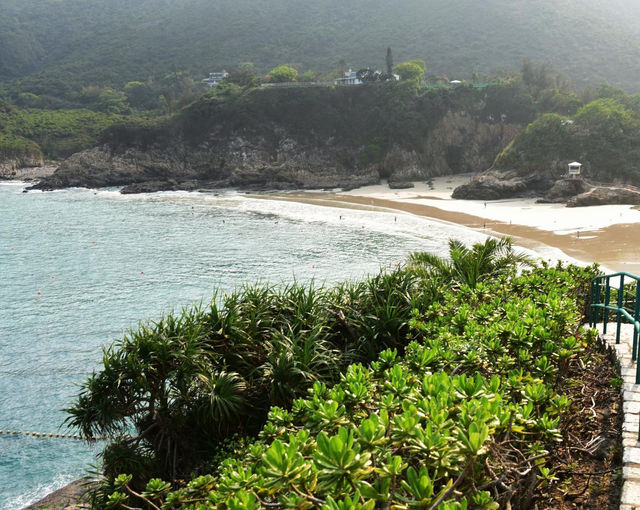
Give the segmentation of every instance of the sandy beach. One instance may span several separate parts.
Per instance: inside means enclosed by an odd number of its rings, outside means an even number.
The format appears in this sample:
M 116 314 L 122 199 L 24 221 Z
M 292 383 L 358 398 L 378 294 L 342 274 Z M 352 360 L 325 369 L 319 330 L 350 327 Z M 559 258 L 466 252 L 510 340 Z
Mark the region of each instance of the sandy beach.
M 491 235 L 512 237 L 516 245 L 541 253 L 547 253 L 552 249 L 560 250 L 569 257 L 584 263 L 598 262 L 607 270 L 640 273 L 640 211 L 628 205 L 615 205 L 568 208 L 563 204 L 537 204 L 535 199 L 514 199 L 493 201 L 457 200 L 451 198 L 452 189 L 468 180 L 469 176 L 447 176 L 434 179 L 430 184 L 415 182 L 413 188 L 401 190 L 390 189 L 385 183 L 337 193 L 325 192 L 280 194 L 272 198 L 338 207 L 364 207 L 429 217 L 441 221 L 454 223 Z

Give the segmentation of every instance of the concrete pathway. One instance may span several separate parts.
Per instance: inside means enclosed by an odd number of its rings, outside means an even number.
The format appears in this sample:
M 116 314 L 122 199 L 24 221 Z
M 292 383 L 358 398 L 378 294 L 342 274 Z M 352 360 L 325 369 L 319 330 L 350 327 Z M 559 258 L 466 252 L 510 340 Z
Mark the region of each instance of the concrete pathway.
M 601 333 L 601 337 L 615 353 L 620 364 L 621 376 L 624 380 L 623 389 L 623 410 L 624 414 L 623 431 L 623 484 L 621 498 L 620 510 L 640 510 L 640 443 L 638 439 L 640 424 L 640 385 L 635 385 L 636 369 L 636 364 L 632 362 L 633 325 L 623 324 L 621 328 L 620 344 L 616 345 L 615 341 L 616 333 L 616 322 L 607 324 L 607 335 L 602 335 L 602 324 L 598 324 L 596 329 Z

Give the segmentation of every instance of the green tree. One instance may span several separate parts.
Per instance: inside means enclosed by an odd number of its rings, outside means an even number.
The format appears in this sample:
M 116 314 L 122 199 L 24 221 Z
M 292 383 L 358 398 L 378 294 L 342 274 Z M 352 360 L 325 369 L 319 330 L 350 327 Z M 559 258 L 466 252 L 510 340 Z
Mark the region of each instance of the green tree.
M 631 178 L 637 182 L 640 163 L 640 151 L 639 147 L 640 135 L 640 120 L 637 114 L 616 100 L 609 98 L 603 98 L 592 102 L 581 108 L 575 116 L 576 141 L 586 163 L 589 174 L 599 179 L 610 181 L 618 177 Z
M 145 83 L 138 81 L 127 82 L 124 88 L 124 91 L 128 99 L 129 104 L 134 108 L 147 109 L 154 109 L 158 107 L 157 94 L 156 90 L 152 87 L 150 83 Z
M 269 74 L 271 81 L 278 83 L 289 82 L 295 81 L 298 75 L 298 71 L 290 66 L 285 65 L 281 65 L 271 70 Z
M 410 60 L 397 65 L 393 69 L 396 73 L 400 75 L 400 79 L 404 81 L 407 80 L 416 80 L 420 82 L 426 71 L 426 63 L 422 60 Z
M 241 87 L 251 87 L 259 85 L 258 75 L 252 62 L 245 62 L 238 65 L 229 75 L 224 81 L 235 84 Z
M 99 94 L 96 109 L 105 113 L 118 114 L 126 114 L 131 112 L 127 101 L 127 96 L 122 92 L 110 88 L 106 88 Z
M 308 70 L 301 75 L 300 74 L 299 81 L 304 82 L 314 82 L 319 80 L 320 74 L 320 73 L 310 70 Z
M 203 84 L 195 82 L 189 73 L 182 71 L 169 73 L 162 78 L 161 82 L 162 92 L 166 99 L 170 109 L 173 110 L 182 106 L 196 99 L 197 95 L 206 88 Z
M 40 96 L 27 92 L 22 92 L 18 96 L 17 104 L 24 107 L 29 108 L 40 108 L 43 106 L 43 102 Z
M 338 77 L 340 77 L 340 78 L 344 77 L 345 71 L 346 73 L 347 65 L 345 59 L 340 59 L 338 63 L 338 69 L 337 67 Z
M 529 90 L 534 99 L 537 99 L 541 92 L 546 89 L 552 88 L 556 85 L 556 81 L 551 72 L 552 70 L 550 64 L 542 64 L 538 66 L 534 65 L 531 60 L 528 59 L 524 61 L 521 71 L 522 80 Z

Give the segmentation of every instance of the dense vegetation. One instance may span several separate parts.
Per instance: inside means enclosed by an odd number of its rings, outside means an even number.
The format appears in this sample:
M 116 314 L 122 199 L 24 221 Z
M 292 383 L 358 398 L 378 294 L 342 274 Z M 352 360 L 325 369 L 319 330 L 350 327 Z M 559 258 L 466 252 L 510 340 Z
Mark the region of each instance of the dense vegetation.
M 118 438 L 102 454 L 106 478 L 94 492 L 94 504 L 113 507 L 147 504 L 165 508 L 365 508 L 496 508 L 509 502 L 513 508 L 524 508 L 553 496 L 541 489 L 567 482 L 561 454 L 573 440 L 569 427 L 586 411 L 570 398 L 594 352 L 593 337 L 581 332 L 587 289 L 595 268 L 540 267 L 515 276 L 517 256 L 508 242 L 492 240 L 469 249 L 452 242 L 450 263 L 416 254 L 408 267 L 364 281 L 327 289 L 294 285 L 282 290 L 250 286 L 205 309 L 193 309 L 140 328 L 105 352 L 103 371 L 91 377 L 70 413 L 70 421 L 88 435 L 117 434 Z M 191 482 L 170 482 L 191 477 Z
M 105 128 L 124 120 L 120 115 L 83 110 L 59 110 L 21 109 L 0 101 L 0 164 L 5 159 L 22 158 L 32 156 L 36 157 L 61 158 L 94 145 Z
M 386 47 L 392 46 L 396 62 L 417 58 L 426 60 L 432 74 L 469 79 L 474 71 L 484 75 L 517 68 L 525 58 L 550 62 L 567 73 L 579 88 L 606 80 L 635 91 L 640 80 L 640 68 L 635 57 L 640 49 L 640 10 L 633 0 L 587 0 L 515 2 L 509 0 L 461 1 L 454 3 L 444 0 L 384 2 L 359 0 L 349 2 L 282 0 L 263 2 L 252 0 L 182 0 L 176 1 L 158 0 L 112 1 L 107 4 L 97 0 L 2 0 L 0 24 L 0 78 L 11 91 L 68 97 L 90 85 L 120 88 L 130 81 L 160 80 L 169 73 L 185 70 L 197 79 L 222 68 L 232 69 L 241 62 L 252 61 L 262 74 L 283 63 L 295 66 L 301 73 L 310 70 L 326 73 L 337 70 L 342 59 L 348 66 L 384 68 Z
M 584 174 L 590 178 L 607 182 L 617 180 L 640 184 L 640 96 L 628 96 L 622 90 L 604 86 L 595 90 L 596 99 L 583 106 L 570 117 L 557 114 L 546 114 L 531 124 L 497 157 L 494 166 L 499 169 L 513 169 L 524 173 L 532 171 L 555 171 L 558 176 L 566 172 L 566 163 L 570 160 L 577 160 L 583 163 Z
M 164 82 L 165 89 L 152 83 L 131 82 L 125 88 L 127 94 L 99 89 L 85 90 L 82 109 L 63 109 L 21 108 L 0 100 L 0 159 L 36 157 L 59 158 L 104 142 L 115 148 L 168 146 L 177 141 L 192 147 L 211 140 L 212 132 L 224 151 L 224 141 L 240 134 L 271 143 L 275 152 L 279 141 L 277 133 L 282 130 L 309 147 L 320 147 L 334 140 L 345 152 L 332 155 L 349 167 L 380 163 L 395 146 L 432 160 L 423 151 L 432 149 L 424 141 L 448 113 L 459 113 L 489 125 L 529 126 L 498 156 L 499 147 L 489 144 L 481 148 L 487 167 L 480 168 L 465 163 L 467 152 L 474 149 L 467 139 L 444 148 L 447 165 L 452 172 L 485 170 L 498 155 L 493 167 L 499 169 L 564 173 L 569 159 L 583 162 L 585 175 L 598 180 L 640 183 L 640 96 L 633 96 L 618 88 L 606 85 L 576 93 L 565 80 L 544 65 L 536 66 L 527 60 L 516 75 L 491 80 L 479 88 L 465 83 L 457 87 L 419 85 L 419 77 L 398 82 L 370 83 L 356 87 L 260 88 L 254 67 L 241 65 L 222 84 L 197 97 L 194 81 L 180 72 Z M 393 166 L 380 167 L 381 177 L 387 177 Z
M 521 75 L 494 81 L 480 88 L 466 85 L 455 88 L 420 86 L 413 80 L 397 82 L 367 84 L 355 87 L 315 87 L 295 89 L 243 87 L 231 80 L 217 87 L 154 128 L 146 125 L 138 129 L 124 124 L 115 126 L 105 134 L 104 139 L 115 145 L 143 146 L 180 137 L 195 146 L 207 139 L 211 130 L 223 137 L 233 133 L 249 133 L 262 137 L 275 136 L 273 125 L 283 129 L 302 143 L 331 139 L 348 146 L 365 146 L 369 152 L 363 157 L 378 158 L 395 144 L 420 152 L 426 136 L 448 112 L 463 113 L 486 123 L 527 125 L 541 113 L 552 111 L 564 115 L 574 113 L 583 102 L 582 97 L 571 91 L 567 84 L 543 66 L 537 67 L 527 63 L 524 69 L 534 69 L 537 78 L 526 82 Z M 451 152 L 463 152 L 467 148 L 462 145 L 451 148 Z

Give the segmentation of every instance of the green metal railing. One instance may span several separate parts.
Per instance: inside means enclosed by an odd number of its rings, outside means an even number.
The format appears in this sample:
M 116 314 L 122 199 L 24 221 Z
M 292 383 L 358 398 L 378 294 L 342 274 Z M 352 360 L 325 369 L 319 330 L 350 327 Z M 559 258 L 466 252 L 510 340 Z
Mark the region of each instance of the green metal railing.
M 589 323 L 593 328 L 600 320 L 600 314 L 602 310 L 603 334 L 606 334 L 609 320 L 609 313 L 613 311 L 616 315 L 616 344 L 620 343 L 621 326 L 623 318 L 634 326 L 632 350 L 632 361 L 636 363 L 636 384 L 640 384 L 640 363 L 638 363 L 638 342 L 640 331 L 640 277 L 625 272 L 603 275 L 594 278 L 591 284 L 590 303 L 590 312 Z M 612 288 L 616 295 L 615 305 L 611 304 Z
M 632 350 L 632 362 L 636 362 L 636 372 L 635 383 L 640 385 L 640 363 L 638 349 L 638 344 L 640 329 L 640 277 L 626 272 L 598 276 L 593 279 L 591 284 L 589 321 L 591 328 L 598 324 L 601 310 L 603 315 L 603 334 L 606 334 L 609 320 L 609 313 L 613 311 L 616 315 L 616 344 L 620 343 L 621 326 L 623 318 L 634 326 Z M 615 306 L 611 304 L 612 288 L 616 295 Z M 640 442 L 640 427 L 637 438 Z

